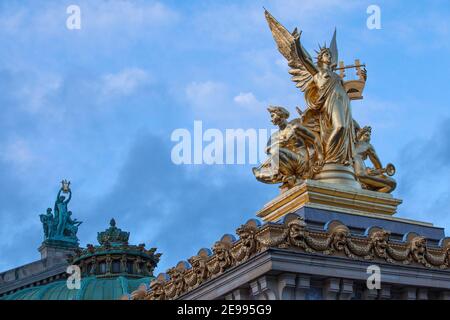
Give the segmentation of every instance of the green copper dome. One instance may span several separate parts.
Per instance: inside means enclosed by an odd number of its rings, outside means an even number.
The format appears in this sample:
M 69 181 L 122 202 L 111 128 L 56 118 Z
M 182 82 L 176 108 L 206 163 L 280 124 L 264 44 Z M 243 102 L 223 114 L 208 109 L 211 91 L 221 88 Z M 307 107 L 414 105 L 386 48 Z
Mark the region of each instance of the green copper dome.
M 142 284 L 149 284 L 154 277 L 147 277 L 135 279 L 131 279 L 121 276 L 113 278 L 99 278 L 93 276 L 81 279 L 81 289 L 68 289 L 66 280 L 60 280 L 45 285 L 23 289 L 0 299 L 9 300 L 116 300 L 121 298 L 122 296 L 127 295 L 138 288 Z
M 161 254 L 156 252 L 156 248 L 145 249 L 145 244 L 133 245 L 128 243 L 129 233 L 124 231 L 117 227 L 114 219 L 111 219 L 109 228 L 102 232 L 99 232 L 97 237 L 99 245 L 95 246 L 89 243 L 86 249 L 79 249 L 75 250 L 75 254 L 69 258 L 69 263 L 80 266 L 82 277 L 92 276 L 109 278 L 113 276 L 142 277 L 146 277 L 153 276 L 153 271 L 159 261 Z
M 118 228 L 114 219 L 111 219 L 110 226 L 104 231 L 98 233 L 98 245 L 88 244 L 86 248 L 76 248 L 67 260 L 69 265 L 74 265 L 78 266 L 81 278 L 81 289 L 69 289 L 66 279 L 59 280 L 43 285 L 26 288 L 16 291 L 0 298 L 4 300 L 115 300 L 130 294 L 142 284 L 149 285 L 154 278 L 153 271 L 159 261 L 161 254 L 156 252 L 156 248 L 145 249 L 145 244 L 133 245 L 128 243 L 129 233 Z M 60 275 L 65 278 L 68 274 Z

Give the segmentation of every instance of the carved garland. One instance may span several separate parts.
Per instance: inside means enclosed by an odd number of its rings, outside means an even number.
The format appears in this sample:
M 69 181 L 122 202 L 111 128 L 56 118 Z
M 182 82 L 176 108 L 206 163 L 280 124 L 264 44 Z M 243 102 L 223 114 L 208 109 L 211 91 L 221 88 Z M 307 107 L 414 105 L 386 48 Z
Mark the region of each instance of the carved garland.
M 276 224 L 270 223 L 261 227 L 258 221 L 252 219 L 237 229 L 236 232 L 240 239 L 236 242 L 231 235 L 226 235 L 213 245 L 213 254 L 207 249 L 200 250 L 198 254 L 188 259 L 189 263 L 181 262 L 175 267 L 168 270 L 166 274 L 161 274 L 151 282 L 149 291 L 142 295 L 142 288 L 131 295 L 131 299 L 156 300 L 175 299 L 205 282 L 220 275 L 229 269 L 244 262 L 258 253 L 271 248 L 286 248 L 298 250 L 314 254 L 344 256 L 352 259 L 379 260 L 394 264 L 420 265 L 429 268 L 435 268 L 446 269 L 450 268 L 450 239 L 446 237 L 439 248 L 428 247 L 424 237 L 411 233 L 405 243 L 389 241 L 390 232 L 382 229 L 376 228 L 371 229 L 368 235 L 364 238 L 351 235 L 349 229 L 338 221 L 329 224 L 326 231 L 308 230 L 305 222 L 302 217 L 292 214 L 286 217 L 283 224 Z

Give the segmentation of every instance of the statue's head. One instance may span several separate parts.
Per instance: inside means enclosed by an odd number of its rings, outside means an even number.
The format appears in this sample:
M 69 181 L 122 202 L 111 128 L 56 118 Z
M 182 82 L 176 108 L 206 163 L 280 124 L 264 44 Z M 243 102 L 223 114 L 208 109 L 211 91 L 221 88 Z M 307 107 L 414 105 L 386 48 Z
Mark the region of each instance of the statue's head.
M 360 141 L 365 142 L 369 142 L 371 138 L 371 128 L 370 126 L 366 126 L 364 127 L 359 129 L 357 133 L 357 140 Z
M 52 213 L 52 209 L 51 208 L 47 208 L 47 215 L 53 214 Z
M 60 196 L 59 198 L 59 202 L 63 202 L 65 200 L 65 196 Z
M 271 120 L 274 125 L 278 125 L 282 123 L 288 119 L 289 117 L 289 111 L 284 108 L 280 106 L 270 106 L 269 105 L 268 110 L 271 116 Z
M 317 61 L 319 67 L 325 65 L 331 66 L 332 62 L 332 54 L 329 48 L 325 47 L 320 47 L 320 51 L 318 52 Z

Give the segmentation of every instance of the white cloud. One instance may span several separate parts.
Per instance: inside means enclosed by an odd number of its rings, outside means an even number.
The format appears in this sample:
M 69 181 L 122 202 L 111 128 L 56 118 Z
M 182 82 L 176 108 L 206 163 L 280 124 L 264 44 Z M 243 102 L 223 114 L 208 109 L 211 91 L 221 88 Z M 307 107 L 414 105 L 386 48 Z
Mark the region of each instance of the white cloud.
M 193 82 L 188 85 L 185 90 L 186 97 L 190 104 L 196 109 L 216 109 L 220 104 L 221 106 L 226 99 L 227 87 L 223 84 L 218 82 L 210 81 L 203 82 Z
M 226 84 L 221 82 L 211 81 L 205 81 L 203 82 L 192 82 L 185 87 L 184 97 L 191 108 L 190 111 L 196 119 L 207 120 L 210 125 L 213 124 L 220 127 L 226 124 L 227 127 L 239 125 L 238 123 L 250 115 L 254 115 L 254 110 L 263 110 L 262 103 L 258 101 L 252 92 L 245 92 L 235 96 L 230 93 L 232 84 Z
M 50 98 L 56 94 L 63 84 L 63 80 L 61 76 L 57 74 L 42 72 L 28 72 L 26 79 L 21 86 L 16 92 L 16 96 L 22 101 L 24 109 L 32 113 L 38 112 L 47 107 Z
M 24 9 L 20 9 L 13 12 L 5 12 L 5 13 L 1 15 L 0 24 L 0 30 L 7 33 L 12 33 L 17 32 L 22 23 L 23 23 L 25 14 L 25 10 Z
M 241 91 L 241 93 L 233 98 L 234 102 L 239 105 L 247 108 L 259 110 L 262 110 L 264 106 L 264 103 L 259 101 L 258 100 L 254 95 L 252 92 L 242 93 Z
M 107 98 L 113 96 L 127 96 L 131 95 L 140 87 L 150 82 L 150 77 L 146 71 L 138 68 L 127 68 L 117 73 L 112 73 L 102 76 L 101 92 L 102 96 Z
M 33 162 L 35 158 L 29 147 L 28 143 L 24 140 L 20 138 L 15 138 L 8 142 L 1 151 L 0 158 L 4 161 L 12 164 L 18 168 L 22 168 L 23 169 Z

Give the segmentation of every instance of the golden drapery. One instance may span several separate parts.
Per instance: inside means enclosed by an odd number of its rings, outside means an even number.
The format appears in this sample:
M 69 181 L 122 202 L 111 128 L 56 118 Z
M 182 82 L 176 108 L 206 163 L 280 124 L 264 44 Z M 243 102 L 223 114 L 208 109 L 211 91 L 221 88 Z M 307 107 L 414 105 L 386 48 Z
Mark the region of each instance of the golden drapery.
M 328 80 L 320 87 L 313 82 L 305 92 L 305 97 L 308 107 L 303 120 L 304 125 L 318 133 L 323 147 L 325 163 L 333 163 L 347 165 L 352 164 L 354 155 L 354 131 L 350 100 L 343 86 L 341 78 L 334 72 L 328 70 Z

